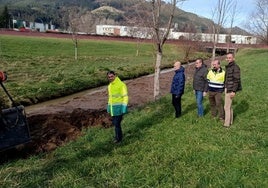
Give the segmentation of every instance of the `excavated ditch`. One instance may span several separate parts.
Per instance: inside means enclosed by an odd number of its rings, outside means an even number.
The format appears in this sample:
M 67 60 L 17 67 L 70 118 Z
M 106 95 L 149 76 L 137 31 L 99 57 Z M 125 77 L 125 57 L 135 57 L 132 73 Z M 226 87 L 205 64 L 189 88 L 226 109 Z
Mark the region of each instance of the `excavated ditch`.
M 27 115 L 27 119 L 30 130 L 31 140 L 30 142 L 5 151 L 0 152 L 0 164 L 18 158 L 26 158 L 32 155 L 49 152 L 66 143 L 73 140 L 82 135 L 81 129 L 93 126 L 100 126 L 107 128 L 111 126 L 111 119 L 105 109 L 107 101 L 107 93 L 106 89 L 97 89 L 92 92 L 84 93 L 79 96 L 73 96 L 65 100 L 56 101 L 51 104 L 38 106 L 32 109 L 30 108 L 26 109 Z M 153 75 L 149 76 L 145 76 L 132 80 L 125 81 L 128 87 L 129 99 L 129 107 L 133 108 L 144 105 L 148 102 L 153 101 Z M 174 74 L 175 73 L 171 70 L 161 72 L 160 79 L 160 93 L 162 96 L 169 93 L 171 81 Z M 187 80 L 191 79 L 194 71 L 194 64 L 185 65 L 185 72 Z M 210 65 L 209 60 L 205 64 Z
M 28 123 L 31 137 L 31 141 L 27 143 L 5 151 L 1 152 L 1 163 L 12 159 L 19 158 L 26 158 L 31 155 L 43 153 L 51 151 L 58 147 L 63 145 L 68 142 L 75 139 L 82 134 L 81 131 L 83 128 L 87 128 L 93 126 L 101 126 L 106 128 L 111 126 L 111 121 L 110 117 L 105 110 L 86 110 L 77 108 L 70 113 L 65 112 L 61 112 L 54 114 L 40 114 L 31 116 L 27 118 Z

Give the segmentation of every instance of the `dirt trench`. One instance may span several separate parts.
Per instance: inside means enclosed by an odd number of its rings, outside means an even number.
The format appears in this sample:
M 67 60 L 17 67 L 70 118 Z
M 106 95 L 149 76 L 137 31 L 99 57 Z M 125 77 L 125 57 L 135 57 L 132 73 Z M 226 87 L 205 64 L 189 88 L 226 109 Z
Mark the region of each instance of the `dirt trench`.
M 111 119 L 105 108 L 107 101 L 107 93 L 106 88 L 100 88 L 81 95 L 50 103 L 31 108 L 26 108 L 27 120 L 29 125 L 31 138 L 30 142 L 12 149 L 1 152 L 0 164 L 16 158 L 26 158 L 32 155 L 49 152 L 82 135 L 81 130 L 92 126 L 100 126 L 107 128 L 111 126 Z M 134 79 L 125 81 L 128 87 L 129 101 L 129 109 L 134 108 L 145 104 L 153 100 L 153 76 L 149 75 Z M 175 71 L 171 69 L 162 71 L 160 77 L 160 95 L 163 96 L 169 93 L 171 81 Z M 188 65 L 184 65 L 185 68 L 186 82 L 191 80 L 194 71 L 194 67 L 193 63 Z M 209 61 L 204 62 L 209 65 Z
M 24 146 L 32 150 L 29 152 L 37 153 L 50 151 L 55 149 L 59 146 L 63 145 L 65 143 L 75 139 L 79 136 L 81 136 L 81 131 L 83 128 L 87 128 L 91 126 L 101 126 L 106 128 L 111 126 L 111 122 L 110 118 L 107 113 L 103 110 L 84 110 L 79 108 L 70 113 L 63 112 L 55 114 L 36 115 L 28 117 L 28 121 L 30 129 L 30 133 L 32 141 Z
M 32 155 L 49 152 L 82 135 L 81 130 L 92 126 L 101 126 L 106 128 L 111 126 L 111 119 L 105 109 L 107 101 L 107 92 L 106 87 L 101 87 L 88 92 L 84 92 L 83 94 L 75 95 L 59 100 L 26 107 L 26 113 L 30 131 L 31 138 L 30 142 L 11 149 L 0 152 L 0 164 L 16 158 L 26 158 Z M 153 97 L 153 76 L 149 75 L 134 79 L 125 81 L 128 87 L 129 101 L 129 108 L 136 108 L 154 100 Z M 160 80 L 160 95 L 163 96 L 169 93 L 171 81 L 175 71 L 171 70 L 167 70 L 161 71 Z M 31 33 L 8 31 L 0 31 L 1 34 L 30 36 L 43 37 L 55 37 L 57 38 L 68 37 L 68 35 L 60 35 L 41 33 Z M 193 76 L 194 70 L 194 64 L 184 65 L 185 69 L 186 81 L 189 82 Z M 93 37 L 87 37 L 84 39 L 107 40 L 108 38 L 95 38 Z M 210 59 L 204 62 L 209 67 L 210 65 Z M 118 38 L 109 38 L 112 40 L 119 40 Z M 125 39 L 120 37 L 120 40 L 127 40 Z
M 26 158 L 32 155 L 49 152 L 52 151 L 58 147 L 63 145 L 68 142 L 74 140 L 78 137 L 82 135 L 81 130 L 92 126 L 101 126 L 107 128 L 111 126 L 111 119 L 105 110 L 86 110 L 78 108 L 69 113 L 67 112 L 62 112 L 51 114 L 42 114 L 34 115 L 27 117 L 27 120 L 30 132 L 31 138 L 30 142 L 23 144 L 17 146 L 6 150 L 1 152 L 0 164 L 16 158 Z

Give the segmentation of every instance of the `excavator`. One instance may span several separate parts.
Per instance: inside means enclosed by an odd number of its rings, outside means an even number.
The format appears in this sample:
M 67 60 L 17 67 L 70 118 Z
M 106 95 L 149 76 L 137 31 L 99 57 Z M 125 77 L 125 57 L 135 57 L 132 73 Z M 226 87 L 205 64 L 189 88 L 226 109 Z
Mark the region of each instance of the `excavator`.
M 0 71 L 0 84 L 4 92 L 5 92 L 12 104 L 12 108 L 1 109 L 0 112 L 0 152 L 13 148 L 19 145 L 24 144 L 30 141 L 31 140 L 29 128 L 26 116 L 25 110 L 23 105 L 19 105 L 15 103 L 15 102 L 11 96 L 8 92 L 3 83 L 5 80 L 6 82 L 7 77 L 5 72 Z

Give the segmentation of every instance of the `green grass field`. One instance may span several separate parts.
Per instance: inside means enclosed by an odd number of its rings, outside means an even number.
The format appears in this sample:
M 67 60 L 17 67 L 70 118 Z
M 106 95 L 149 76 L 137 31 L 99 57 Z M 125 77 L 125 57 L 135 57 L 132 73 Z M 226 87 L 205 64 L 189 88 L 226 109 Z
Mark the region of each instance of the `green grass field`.
M 114 132 L 113 128 L 105 129 L 100 127 L 90 128 L 84 131 L 84 135 L 77 140 L 69 143 L 53 152 L 37 156 L 33 156 L 28 159 L 22 159 L 11 161 L 0 166 L 0 187 L 7 187 L 142 187 L 244 187 L 268 187 L 267 175 L 268 169 L 268 145 L 267 94 L 267 65 L 268 49 L 245 49 L 238 52 L 236 60 L 241 67 L 243 91 L 237 94 L 233 104 L 235 117 L 233 125 L 228 129 L 224 128 L 221 123 L 210 118 L 208 100 L 205 99 L 206 114 L 203 119 L 197 118 L 195 101 L 192 90 L 191 85 L 187 85 L 182 101 L 183 109 L 183 114 L 181 118 L 175 119 L 170 95 L 165 96 L 155 103 L 149 104 L 142 108 L 133 110 L 125 116 L 123 123 L 124 139 L 123 143 L 116 145 L 111 142 Z
M 107 84 L 106 74 L 107 70 L 114 70 L 119 74 L 122 79 L 128 79 L 137 77 L 154 72 L 155 57 L 153 44 L 148 43 L 105 41 L 83 40 L 78 40 L 78 60 L 74 60 L 74 47 L 71 39 L 42 38 L 7 36 L 0 36 L 0 69 L 4 69 L 8 74 L 8 81 L 5 83 L 7 88 L 16 101 L 22 104 L 27 105 L 54 98 L 78 92 L 83 90 L 100 86 Z M 173 66 L 174 60 L 181 60 L 183 57 L 183 51 L 176 45 L 165 45 L 162 68 Z M 193 60 L 195 56 L 200 55 L 200 52 L 192 55 Z M 137 57 L 137 49 L 139 53 Z

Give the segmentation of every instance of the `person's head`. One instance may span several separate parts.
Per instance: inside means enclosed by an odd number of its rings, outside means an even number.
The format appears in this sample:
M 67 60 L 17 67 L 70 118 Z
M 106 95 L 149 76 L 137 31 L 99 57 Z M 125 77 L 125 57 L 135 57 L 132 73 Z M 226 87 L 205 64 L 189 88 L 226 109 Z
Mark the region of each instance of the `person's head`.
M 235 58 L 233 53 L 229 52 L 228 54 L 227 52 L 226 61 L 229 63 L 234 62 Z
M 201 58 L 197 58 L 199 59 L 196 59 L 195 63 L 195 67 L 198 68 L 200 68 L 203 64 L 203 59 Z
M 107 74 L 107 79 L 110 81 L 108 82 L 113 82 L 116 77 L 116 75 L 114 71 L 108 71 Z
M 174 63 L 174 68 L 175 70 L 179 70 L 181 66 L 181 62 L 177 61 Z
M 213 60 L 211 64 L 213 72 L 214 71 L 215 71 L 219 70 L 221 65 L 220 66 L 220 61 L 218 60 Z

